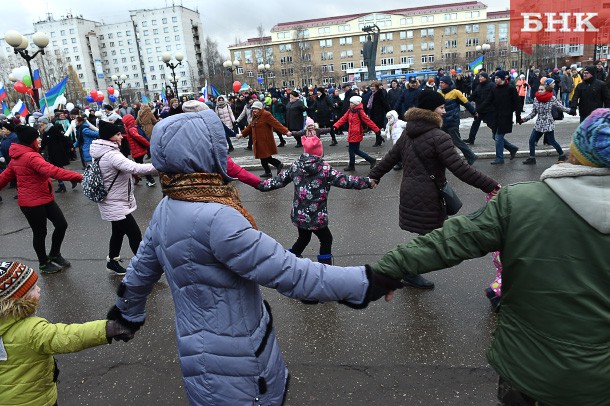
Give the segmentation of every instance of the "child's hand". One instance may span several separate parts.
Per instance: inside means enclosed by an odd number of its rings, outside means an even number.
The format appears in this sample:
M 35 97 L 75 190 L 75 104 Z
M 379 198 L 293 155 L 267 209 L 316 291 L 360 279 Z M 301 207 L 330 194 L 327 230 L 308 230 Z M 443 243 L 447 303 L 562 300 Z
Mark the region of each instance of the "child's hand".
M 375 179 L 370 179 L 371 185 L 371 189 L 375 189 L 376 188 L 378 183 L 377 182 Z

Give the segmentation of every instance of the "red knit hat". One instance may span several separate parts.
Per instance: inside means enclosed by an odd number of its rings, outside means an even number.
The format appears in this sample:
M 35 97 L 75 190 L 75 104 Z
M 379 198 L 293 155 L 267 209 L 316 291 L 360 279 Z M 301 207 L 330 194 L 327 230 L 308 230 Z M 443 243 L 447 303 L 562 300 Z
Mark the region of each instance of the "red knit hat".
M 34 270 L 18 262 L 0 262 L 0 301 L 11 299 L 16 299 L 21 298 L 29 292 L 31 288 L 35 286 L 39 277 Z

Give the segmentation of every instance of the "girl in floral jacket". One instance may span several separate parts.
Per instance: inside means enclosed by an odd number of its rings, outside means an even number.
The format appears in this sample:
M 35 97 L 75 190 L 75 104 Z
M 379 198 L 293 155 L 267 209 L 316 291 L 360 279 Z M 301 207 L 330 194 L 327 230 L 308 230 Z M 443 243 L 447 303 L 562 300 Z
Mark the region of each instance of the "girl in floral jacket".
M 318 261 L 322 263 L 332 264 L 332 235 L 328 227 L 327 199 L 330 188 L 334 186 L 346 189 L 359 189 L 372 188 L 376 185 L 367 177 L 348 176 L 336 170 L 322 159 L 322 145 L 320 139 L 314 134 L 300 137 L 305 152 L 296 160 L 287 171 L 282 171 L 279 175 L 260 184 L 258 188 L 263 192 L 281 188 L 292 182 L 295 186 L 291 217 L 292 223 L 298 228 L 298 238 L 289 251 L 300 257 L 310 241 L 312 233 L 320 239 L 320 247 Z

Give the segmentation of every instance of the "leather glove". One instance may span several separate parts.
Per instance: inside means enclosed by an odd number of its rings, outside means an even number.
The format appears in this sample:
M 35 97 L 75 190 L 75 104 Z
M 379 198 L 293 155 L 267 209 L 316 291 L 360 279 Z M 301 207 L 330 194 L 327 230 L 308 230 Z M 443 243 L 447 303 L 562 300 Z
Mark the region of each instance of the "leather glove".
M 140 328 L 140 327 L 144 325 L 144 322 L 132 322 L 125 319 L 122 315 L 120 310 L 115 304 L 109 311 L 106 318 L 111 321 L 115 321 L 124 327 L 128 329 L 133 333 L 137 332 Z
M 107 340 L 110 345 L 113 339 L 116 341 L 121 341 L 126 342 L 134 338 L 134 332 L 130 329 L 124 326 L 117 321 L 113 320 L 109 320 L 106 324 L 106 332 Z
M 371 301 L 375 301 L 383 297 L 392 290 L 400 289 L 404 287 L 403 283 L 399 280 L 387 277 L 383 275 L 373 272 L 372 268 L 367 264 L 365 266 L 366 274 L 369 284 L 364 301 L 360 304 L 356 304 L 341 300 L 338 302 L 354 309 L 365 309 Z
M 576 108 L 571 108 L 569 114 L 573 116 L 576 116 L 577 112 L 576 114 Z

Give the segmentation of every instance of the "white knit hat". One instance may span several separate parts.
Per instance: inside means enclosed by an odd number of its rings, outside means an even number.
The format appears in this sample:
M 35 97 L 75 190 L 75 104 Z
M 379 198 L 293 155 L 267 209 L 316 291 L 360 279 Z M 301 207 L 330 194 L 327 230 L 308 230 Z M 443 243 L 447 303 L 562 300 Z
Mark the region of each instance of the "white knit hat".
M 261 109 L 262 111 L 263 107 L 263 105 L 260 101 L 256 101 L 254 102 L 253 102 L 251 107 L 252 109 L 256 108 L 257 109 Z
M 358 105 L 362 103 L 362 98 L 359 96 L 352 96 L 351 98 L 350 96 L 349 102 L 355 104 L 353 105 Z

